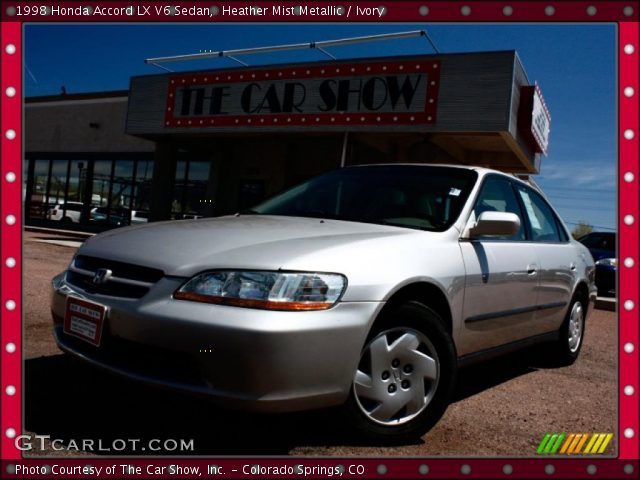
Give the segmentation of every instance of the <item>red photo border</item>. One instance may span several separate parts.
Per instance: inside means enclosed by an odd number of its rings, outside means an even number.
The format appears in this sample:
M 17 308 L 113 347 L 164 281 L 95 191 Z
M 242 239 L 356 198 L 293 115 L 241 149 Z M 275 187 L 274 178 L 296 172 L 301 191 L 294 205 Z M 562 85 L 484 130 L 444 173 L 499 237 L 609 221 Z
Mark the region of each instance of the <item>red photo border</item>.
M 619 375 L 618 393 L 619 399 L 618 457 L 614 459 L 503 458 L 497 459 L 475 458 L 407 458 L 357 459 L 366 469 L 365 477 L 408 478 L 456 478 L 462 475 L 472 478 L 584 478 L 635 478 L 639 469 L 638 415 L 639 341 L 639 227 L 638 91 L 639 51 L 638 5 L 636 1 L 620 2 L 562 2 L 548 0 L 518 2 L 432 2 L 384 1 L 342 2 L 363 6 L 386 5 L 386 14 L 377 22 L 616 22 L 618 26 L 618 168 L 619 285 L 618 289 Z M 0 408 L 2 478 L 15 463 L 33 466 L 51 465 L 52 459 L 23 459 L 12 438 L 22 430 L 22 277 L 22 122 L 21 111 L 22 87 L 22 19 L 10 14 L 12 2 L 3 2 L 0 27 L 2 76 L 0 96 L 1 162 L 0 194 L 1 248 Z M 343 465 L 356 459 L 322 458 L 288 458 L 232 459 L 216 458 L 215 463 L 230 470 L 243 464 L 282 465 Z M 30 22 L 71 21 L 114 22 L 139 22 L 140 18 L 127 16 L 106 18 L 36 15 L 26 18 Z M 58 465 L 113 465 L 118 461 L 91 457 L 91 461 L 65 458 L 54 460 Z M 266 16 L 236 19 L 217 17 L 214 22 L 284 22 L 293 20 Z M 187 458 L 183 459 L 154 459 L 154 464 L 205 465 L 211 461 Z M 102 6 L 154 5 L 153 2 L 98 2 Z M 319 17 L 295 16 L 295 22 L 318 22 Z M 145 459 L 127 458 L 127 464 L 143 466 L 148 463 Z M 278 2 L 259 2 L 259 6 L 308 3 L 284 1 Z M 57 5 L 70 7 L 85 5 L 81 2 L 50 2 Z M 172 18 L 149 16 L 148 21 L 166 22 Z M 325 22 L 345 22 L 344 17 L 324 18 Z M 229 5 L 233 2 L 211 1 L 206 5 Z M 180 1 L 174 5 L 191 6 L 197 3 Z M 175 17 L 174 21 L 189 21 L 189 17 Z M 322 5 L 342 5 L 337 2 L 328 2 Z M 370 19 L 349 19 L 351 23 Z M 160 478 L 188 478 L 175 475 Z M 65 478 L 90 478 L 80 475 Z M 56 478 L 49 474 L 40 478 Z M 283 475 L 295 479 L 298 475 Z M 428 475 L 423 474 L 427 465 Z

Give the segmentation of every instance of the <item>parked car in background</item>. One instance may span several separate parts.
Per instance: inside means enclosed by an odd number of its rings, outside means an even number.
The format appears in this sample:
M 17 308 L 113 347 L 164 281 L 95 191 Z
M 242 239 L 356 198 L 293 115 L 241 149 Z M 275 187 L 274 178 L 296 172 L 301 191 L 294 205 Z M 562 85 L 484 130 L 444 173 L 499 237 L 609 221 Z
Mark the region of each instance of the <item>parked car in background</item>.
M 311 179 L 247 211 L 225 217 L 155 223 L 99 234 L 83 242 L 67 270 L 53 279 L 52 310 L 55 340 L 61 349 L 92 364 L 136 380 L 202 394 L 227 405 L 265 411 L 293 411 L 340 405 L 344 416 L 356 430 L 379 443 L 414 441 L 439 421 L 453 395 L 458 367 L 539 342 L 549 342 L 542 355 L 562 365 L 574 363 L 581 350 L 586 321 L 595 301 L 594 262 L 586 247 L 572 239 L 561 219 L 540 192 L 515 177 L 484 168 L 397 164 L 348 167 Z
M 47 219 L 57 221 L 64 223 L 79 223 L 83 206 L 83 202 L 74 202 L 72 201 L 68 202 L 59 202 L 47 211 Z
M 96 207 L 91 210 L 90 221 L 107 224 L 111 226 L 125 226 L 131 224 L 139 224 L 148 222 L 148 212 L 131 210 L 124 208 L 116 207 L 111 209 L 111 214 L 108 215 L 108 207 Z
M 611 232 L 591 232 L 577 240 L 588 248 L 595 261 L 596 271 L 596 276 L 595 280 L 599 296 L 608 296 L 615 295 L 616 289 L 617 260 L 616 251 L 616 234 Z
M 135 224 L 148 223 L 149 213 L 145 211 L 141 211 L 133 210 L 131 212 L 131 225 Z

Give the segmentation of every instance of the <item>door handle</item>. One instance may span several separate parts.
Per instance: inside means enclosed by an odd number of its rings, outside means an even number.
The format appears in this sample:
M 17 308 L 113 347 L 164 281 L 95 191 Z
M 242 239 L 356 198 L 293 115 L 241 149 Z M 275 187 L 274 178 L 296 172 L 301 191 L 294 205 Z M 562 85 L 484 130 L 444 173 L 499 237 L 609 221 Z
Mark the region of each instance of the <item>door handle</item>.
M 538 268 L 536 264 L 530 264 L 528 265 L 527 266 L 527 274 L 530 275 L 534 275 L 538 272 L 537 271 Z
M 571 271 L 575 271 L 576 269 L 576 264 L 573 262 L 571 262 L 569 266 L 569 267 Z

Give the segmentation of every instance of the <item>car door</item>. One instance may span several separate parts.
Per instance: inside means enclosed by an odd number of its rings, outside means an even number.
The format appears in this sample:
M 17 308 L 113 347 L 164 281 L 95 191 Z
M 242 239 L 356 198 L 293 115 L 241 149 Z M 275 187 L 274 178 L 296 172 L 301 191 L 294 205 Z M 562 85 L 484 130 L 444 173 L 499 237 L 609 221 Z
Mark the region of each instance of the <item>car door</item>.
M 579 260 L 576 256 L 576 250 L 570 242 L 569 235 L 546 200 L 536 191 L 522 184 L 517 184 L 516 189 L 528 223 L 531 246 L 537 254 L 539 265 L 538 303 L 535 315 L 534 334 L 540 334 L 556 330 L 560 327 L 570 302 L 577 275 Z
M 536 252 L 527 241 L 527 233 L 520 202 L 509 178 L 501 175 L 488 175 L 485 179 L 478 195 L 470 221 L 474 221 L 483 211 L 498 211 L 514 213 L 522 220 L 519 231 L 511 237 L 488 236 L 470 240 L 461 238 L 460 245 L 466 271 L 463 317 L 459 354 L 463 355 L 512 342 L 530 336 L 537 302 L 538 270 L 538 261 Z

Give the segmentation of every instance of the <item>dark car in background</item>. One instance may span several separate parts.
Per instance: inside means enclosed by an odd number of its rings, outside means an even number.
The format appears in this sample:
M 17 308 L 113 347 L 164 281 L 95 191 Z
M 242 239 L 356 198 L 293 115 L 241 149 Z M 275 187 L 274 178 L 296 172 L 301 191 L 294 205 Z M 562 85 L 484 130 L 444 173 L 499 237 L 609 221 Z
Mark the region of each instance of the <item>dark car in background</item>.
M 595 280 L 599 296 L 614 296 L 616 289 L 616 276 L 617 268 L 616 245 L 616 234 L 611 232 L 592 232 L 578 239 L 578 241 L 585 245 L 589 250 L 595 260 L 596 270 L 596 276 Z

